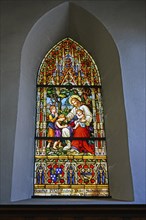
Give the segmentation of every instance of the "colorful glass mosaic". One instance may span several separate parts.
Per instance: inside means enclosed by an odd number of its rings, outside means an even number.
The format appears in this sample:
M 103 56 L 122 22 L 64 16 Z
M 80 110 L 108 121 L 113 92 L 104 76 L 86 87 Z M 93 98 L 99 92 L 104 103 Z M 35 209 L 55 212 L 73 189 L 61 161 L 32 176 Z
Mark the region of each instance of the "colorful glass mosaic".
M 104 114 L 101 83 L 100 75 L 96 65 L 92 57 L 81 45 L 69 38 L 65 38 L 57 44 L 47 53 L 40 66 L 37 79 L 37 93 L 36 116 L 35 145 L 35 159 L 34 192 L 34 196 L 86 196 L 109 197 L 108 173 L 106 149 L 106 138 L 104 122 Z

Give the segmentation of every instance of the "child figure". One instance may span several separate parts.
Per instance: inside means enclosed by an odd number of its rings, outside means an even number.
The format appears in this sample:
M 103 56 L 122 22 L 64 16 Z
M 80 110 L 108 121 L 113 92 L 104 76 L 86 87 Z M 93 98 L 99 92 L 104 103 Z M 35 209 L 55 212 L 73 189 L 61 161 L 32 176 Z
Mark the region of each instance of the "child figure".
M 58 118 L 55 123 L 55 137 L 62 137 L 62 128 L 66 128 L 68 125 L 67 124 L 63 125 L 62 126 L 62 121 L 63 123 L 66 119 L 66 118 L 64 114 L 62 114 L 58 116 Z M 54 142 L 53 149 L 56 150 L 58 149 L 56 147 L 59 143 L 60 145 L 60 140 L 58 140 Z
M 57 112 L 56 111 L 56 106 L 55 105 L 51 105 L 50 108 L 50 115 L 49 113 L 47 120 L 48 118 L 48 132 L 47 136 L 50 137 L 54 137 L 55 133 L 55 122 L 58 116 Z M 49 140 L 48 143 L 47 148 L 49 148 L 52 141 L 53 140 Z
M 75 121 L 75 127 L 72 129 L 77 129 L 75 128 L 79 127 L 80 124 L 81 127 L 85 127 L 86 126 L 85 122 L 86 124 L 86 118 L 84 113 L 83 110 L 79 109 L 76 111 L 76 115 L 78 118 L 79 119 Z

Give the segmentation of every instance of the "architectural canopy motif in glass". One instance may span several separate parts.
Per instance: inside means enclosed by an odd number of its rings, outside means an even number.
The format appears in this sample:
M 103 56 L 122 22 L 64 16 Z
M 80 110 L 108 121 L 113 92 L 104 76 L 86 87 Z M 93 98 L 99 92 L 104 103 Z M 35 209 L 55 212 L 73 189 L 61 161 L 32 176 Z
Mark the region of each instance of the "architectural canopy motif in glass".
M 46 55 L 41 64 L 38 72 L 37 81 L 36 125 L 35 144 L 35 160 L 34 183 L 34 196 L 88 196 L 105 197 L 109 196 L 108 177 L 106 149 L 106 142 L 104 124 L 104 119 L 100 75 L 94 60 L 84 48 L 76 42 L 70 38 L 65 38 L 54 46 Z

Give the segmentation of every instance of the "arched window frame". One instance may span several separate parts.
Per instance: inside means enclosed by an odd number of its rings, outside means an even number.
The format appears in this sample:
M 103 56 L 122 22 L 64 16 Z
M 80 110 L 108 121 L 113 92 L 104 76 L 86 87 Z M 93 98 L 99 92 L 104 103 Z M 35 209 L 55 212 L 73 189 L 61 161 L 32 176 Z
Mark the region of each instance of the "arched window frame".
M 35 146 L 35 166 L 34 189 L 34 196 L 88 196 L 109 197 L 108 176 L 106 149 L 106 145 L 103 108 L 101 86 L 101 78 L 97 67 L 91 55 L 79 44 L 70 38 L 65 38 L 55 45 L 46 55 L 41 64 L 38 72 L 37 81 L 36 129 Z M 62 99 L 58 97 L 64 94 L 62 94 L 63 89 L 69 92 L 66 102 L 72 99 L 78 99 L 81 105 L 83 99 L 86 104 L 82 104 L 80 108 L 86 108 L 80 111 L 84 112 L 91 108 L 91 115 L 92 119 L 89 119 L 89 111 L 85 117 L 86 119 L 85 128 L 92 128 L 91 136 L 88 137 L 81 134 L 80 132 L 79 136 L 65 136 L 63 135 L 55 137 L 54 130 L 52 135 L 49 134 L 49 130 L 48 125 L 50 123 L 53 127 L 58 118 L 58 112 L 63 113 L 69 118 L 72 113 L 66 112 L 68 113 L 63 112 Z M 48 123 L 49 119 L 48 118 L 50 106 L 55 106 L 55 112 L 52 121 Z M 59 148 L 57 150 L 55 143 L 60 143 L 61 147 L 63 142 L 68 145 L 60 149 L 64 150 L 60 153 Z M 88 147 L 85 148 L 85 145 L 90 145 L 87 143 L 92 143 L 94 150 L 92 150 Z M 72 175 L 72 178 L 69 182 L 68 175 Z M 72 148 L 71 144 L 76 145 L 76 149 Z M 48 93 L 54 93 L 55 94 L 49 97 Z M 82 141 L 82 148 L 78 148 Z M 93 119 L 92 126 L 89 125 Z M 82 160 L 81 165 L 78 159 Z M 69 126 L 74 132 L 72 126 Z M 49 162 L 54 159 L 53 163 Z M 71 149 L 67 149 L 69 145 Z M 50 99 L 48 102 L 46 98 Z M 68 107 L 65 108 L 69 111 Z M 65 158 L 67 160 L 61 160 Z M 58 162 L 59 160 L 63 162 Z
M 33 194 L 33 163 L 35 119 L 36 85 L 36 74 L 42 58 L 46 52 L 46 48 L 51 48 L 57 42 L 67 36 L 70 36 L 86 48 L 93 56 L 98 65 L 102 79 L 102 87 L 104 102 L 104 106 L 106 126 L 106 134 L 108 146 L 108 158 L 110 185 L 110 193 L 113 199 L 133 201 L 133 192 L 128 143 L 127 125 L 123 91 L 122 74 L 123 69 L 121 65 L 118 46 L 113 37 L 98 18 L 88 11 L 74 3 L 66 2 L 49 11 L 37 21 L 28 34 L 22 49 L 19 94 L 19 98 L 16 125 L 16 131 L 14 149 L 12 173 L 11 200 L 13 201 L 31 198 Z M 87 29 L 91 33 L 87 35 Z M 23 165 L 23 173 L 21 168 Z

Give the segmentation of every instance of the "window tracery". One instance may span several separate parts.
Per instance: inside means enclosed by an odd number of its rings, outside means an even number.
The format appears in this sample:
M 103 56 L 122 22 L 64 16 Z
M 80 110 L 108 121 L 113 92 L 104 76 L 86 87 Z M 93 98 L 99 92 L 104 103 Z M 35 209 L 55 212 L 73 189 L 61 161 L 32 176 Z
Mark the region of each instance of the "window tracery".
M 87 51 L 79 44 L 70 38 L 65 38 L 54 46 L 46 55 L 41 64 L 38 72 L 37 83 L 36 127 L 35 148 L 35 164 L 34 187 L 34 196 L 94 196 L 105 197 L 109 196 L 108 177 L 106 146 L 106 141 L 104 123 L 104 117 L 101 84 L 100 74 L 94 61 Z

